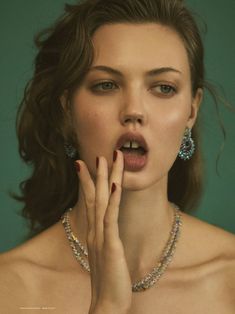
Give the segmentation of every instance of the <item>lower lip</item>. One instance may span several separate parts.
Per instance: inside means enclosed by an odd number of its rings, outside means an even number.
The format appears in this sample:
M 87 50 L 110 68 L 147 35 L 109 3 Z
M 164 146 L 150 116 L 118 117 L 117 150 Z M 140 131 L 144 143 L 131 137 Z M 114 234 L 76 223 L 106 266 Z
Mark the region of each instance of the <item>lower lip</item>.
M 142 170 L 145 166 L 147 162 L 147 153 L 146 153 L 143 155 L 136 154 L 130 153 L 125 153 L 125 152 L 123 153 L 124 157 L 124 169 L 125 171 L 129 171 L 136 172 Z

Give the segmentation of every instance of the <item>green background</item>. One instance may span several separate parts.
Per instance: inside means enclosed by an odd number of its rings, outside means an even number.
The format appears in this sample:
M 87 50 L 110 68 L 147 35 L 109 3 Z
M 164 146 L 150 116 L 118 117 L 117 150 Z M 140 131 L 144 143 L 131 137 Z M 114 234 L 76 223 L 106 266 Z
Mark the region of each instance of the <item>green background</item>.
M 26 177 L 29 171 L 19 158 L 17 148 L 17 142 L 15 132 L 15 117 L 18 104 L 22 97 L 23 89 L 27 81 L 31 77 L 33 68 L 33 61 L 35 54 L 33 43 L 34 34 L 43 28 L 48 26 L 63 12 L 64 0 L 16 0 L 0 2 L 0 30 L 1 40 L 0 59 L 1 79 L 0 90 L 1 99 L 0 108 L 0 141 L 1 145 L 0 180 L 0 208 L 1 212 L 0 225 L 0 251 L 6 251 L 23 242 L 27 231 L 25 222 L 17 213 L 21 205 L 8 196 L 8 190 L 17 191 L 19 182 Z M 204 158 L 206 163 L 206 189 L 200 206 L 194 215 L 206 221 L 229 231 L 235 234 L 235 146 L 234 142 L 235 136 L 235 115 L 221 106 L 221 115 L 226 127 L 227 139 L 219 164 L 220 177 L 216 175 L 216 156 L 223 140 L 218 124 L 213 104 L 210 98 L 206 95 L 202 106 Z M 207 25 L 207 32 L 202 32 L 206 51 L 206 77 L 211 81 L 222 86 L 224 94 L 229 102 L 235 104 L 235 81 L 234 77 L 235 69 L 235 39 L 234 35 L 235 23 L 234 17 L 235 7 L 235 0 L 215 1 L 192 1 L 186 1 L 191 9 L 199 14 L 201 25 L 205 21 Z

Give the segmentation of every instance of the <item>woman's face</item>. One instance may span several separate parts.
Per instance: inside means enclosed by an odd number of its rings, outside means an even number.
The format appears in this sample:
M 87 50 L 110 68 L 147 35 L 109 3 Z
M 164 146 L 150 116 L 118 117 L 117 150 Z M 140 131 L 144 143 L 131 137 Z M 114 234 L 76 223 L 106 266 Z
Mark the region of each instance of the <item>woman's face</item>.
M 193 100 L 191 90 L 190 69 L 186 50 L 181 39 L 174 31 L 167 27 L 152 23 L 139 25 L 131 24 L 124 24 L 104 25 L 97 30 L 93 37 L 95 52 L 95 58 L 90 70 L 74 95 L 72 110 L 74 127 L 77 136 L 80 158 L 85 161 L 93 177 L 95 177 L 96 169 L 95 162 L 96 156 L 103 156 L 107 159 L 110 171 L 112 164 L 113 152 L 121 135 L 129 131 L 140 134 L 145 138 L 149 149 L 147 163 L 143 169 L 136 172 L 124 171 L 123 187 L 137 190 L 145 188 L 158 182 L 167 175 L 178 154 L 186 126 L 192 128 L 195 121 L 200 99 L 200 91 Z M 119 72 L 119 74 L 103 69 L 91 69 L 98 66 L 104 66 Z M 135 121 L 131 119 L 135 116 L 139 118 Z

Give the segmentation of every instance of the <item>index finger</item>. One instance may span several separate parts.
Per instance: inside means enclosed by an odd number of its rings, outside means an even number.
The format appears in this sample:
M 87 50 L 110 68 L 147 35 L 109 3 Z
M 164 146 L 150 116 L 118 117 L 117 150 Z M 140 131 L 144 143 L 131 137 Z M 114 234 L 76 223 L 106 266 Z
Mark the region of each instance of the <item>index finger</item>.
M 89 231 L 93 228 L 95 220 L 95 214 L 94 210 L 95 202 L 95 188 L 94 183 L 91 177 L 88 169 L 85 163 L 81 160 L 78 160 L 75 162 L 77 166 L 75 166 L 79 169 L 78 174 L 79 180 L 84 197 L 86 208 L 88 227 Z

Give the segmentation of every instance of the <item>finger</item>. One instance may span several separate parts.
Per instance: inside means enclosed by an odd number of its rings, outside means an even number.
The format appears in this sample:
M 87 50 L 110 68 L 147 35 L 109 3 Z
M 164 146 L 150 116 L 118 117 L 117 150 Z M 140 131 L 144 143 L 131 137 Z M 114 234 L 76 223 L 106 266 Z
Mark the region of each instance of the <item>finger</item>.
M 121 197 L 122 187 L 119 183 L 113 182 L 112 185 L 112 189 L 107 209 L 104 218 L 104 243 L 110 243 L 112 246 L 119 237 L 118 220 L 119 213 L 119 209 Z
M 79 180 L 80 185 L 81 183 L 81 188 L 83 195 L 85 203 L 86 208 L 87 226 L 87 239 L 88 255 L 88 259 L 90 267 L 91 273 L 93 275 L 95 275 L 96 265 L 96 258 L 94 248 L 95 226 L 95 186 L 93 180 L 92 180 L 88 169 L 85 163 L 81 160 L 77 160 L 75 163 L 77 169 Z
M 75 163 L 76 166 L 79 179 L 79 183 L 81 184 L 81 187 L 83 194 L 86 207 L 86 211 L 88 227 L 88 233 L 93 230 L 94 232 L 95 216 L 95 187 L 92 179 L 91 178 L 89 171 L 85 163 L 81 160 L 77 160 Z
M 116 159 L 113 164 L 113 170 L 110 176 L 110 188 L 109 186 L 110 194 L 109 202 L 108 204 L 104 219 L 104 234 L 105 240 L 108 239 L 113 239 L 109 241 L 113 241 L 119 237 L 118 222 L 119 210 L 121 197 L 124 168 L 124 157 L 122 151 L 118 150 L 115 152 L 117 152 Z
M 115 182 L 120 185 L 122 186 L 123 175 L 124 165 L 124 160 L 122 151 L 118 150 L 116 150 L 116 159 L 117 160 L 113 161 L 113 167 L 112 172 L 109 179 L 109 194 L 111 194 L 111 191 L 112 183 Z M 114 154 L 115 156 L 115 153 Z
M 99 159 L 96 178 L 96 185 L 95 206 L 95 233 L 96 241 L 101 245 L 102 245 L 103 239 L 103 221 L 107 206 L 108 206 L 109 196 L 108 170 L 108 166 L 107 161 L 104 157 L 100 156 Z

